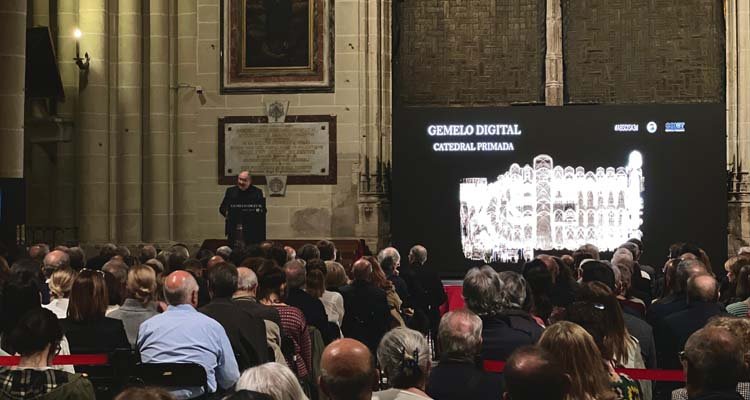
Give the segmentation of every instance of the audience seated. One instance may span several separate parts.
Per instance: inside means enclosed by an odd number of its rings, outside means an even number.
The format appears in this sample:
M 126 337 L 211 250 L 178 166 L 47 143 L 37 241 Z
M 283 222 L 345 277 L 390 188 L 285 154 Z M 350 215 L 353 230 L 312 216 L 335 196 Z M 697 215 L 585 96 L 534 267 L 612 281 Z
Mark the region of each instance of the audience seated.
M 324 306 L 319 297 L 314 296 L 305 291 L 307 276 L 306 266 L 298 260 L 294 260 L 285 264 L 284 269 L 286 276 L 286 303 L 301 310 L 305 317 L 307 324 L 314 326 L 320 331 L 325 342 L 329 343 L 339 336 L 338 328 L 329 323 L 329 319 Z M 312 259 L 307 262 L 312 262 L 320 259 Z
M 670 279 L 668 293 L 663 297 L 655 302 L 648 308 L 647 319 L 650 324 L 655 327 L 665 318 L 671 314 L 687 309 L 687 284 L 690 277 L 708 273 L 706 265 L 695 259 L 686 259 L 678 261 L 674 267 L 673 276 L 673 281 Z
M 326 262 L 320 259 L 313 259 L 305 265 L 307 274 L 305 291 L 312 296 L 319 299 L 323 305 L 328 318 L 328 322 L 336 325 L 339 329 L 342 323 L 345 310 L 344 309 L 343 298 L 340 293 L 326 290 L 326 280 L 328 269 Z
M 344 299 L 345 312 L 342 327 L 342 331 L 345 337 L 356 339 L 365 344 L 374 355 L 377 351 L 378 345 L 389 328 L 389 309 L 385 292 L 373 284 L 373 267 L 369 261 L 362 259 L 355 262 L 352 267 L 353 281 L 348 285 L 341 288 L 341 293 Z
M 516 293 L 504 293 L 505 285 L 495 270 L 487 265 L 480 268 L 473 268 L 468 271 L 463 282 L 463 294 L 467 308 L 479 316 L 483 321 L 482 334 L 482 346 L 481 359 L 486 360 L 503 361 L 517 348 L 536 343 L 542 333 L 542 329 L 531 316 L 520 309 L 514 308 L 506 300 L 512 298 L 520 299 L 526 296 L 525 289 L 522 294 L 520 286 L 509 288 L 509 292 L 514 289 L 520 291 Z
M 538 346 L 525 346 L 514 351 L 508 359 L 504 371 L 505 391 L 504 400 L 567 400 L 571 387 L 570 375 L 566 374 L 564 368 L 551 353 Z
M 319 386 L 322 392 L 331 400 L 370 400 L 372 396 L 372 389 L 377 385 L 377 376 L 372 355 L 368 348 L 362 342 L 345 338 L 333 342 L 325 348 L 321 357 L 321 375 L 319 381 Z
M 726 330 L 719 328 L 712 327 L 698 330 L 690 336 L 680 357 L 686 377 L 686 387 L 689 400 L 743 400 L 742 396 L 736 392 L 737 383 L 743 376 L 746 368 L 743 359 L 742 347 L 739 340 Z
M 69 304 L 69 299 L 73 284 L 74 281 L 77 275 L 76 271 L 69 267 L 67 268 L 59 268 L 53 272 L 48 283 L 51 299 L 50 303 L 42 306 L 53 312 L 59 319 L 63 319 L 67 317 L 67 311 Z
M 70 349 L 73 354 L 106 353 L 112 352 L 117 349 L 129 349 L 130 347 L 122 321 L 106 317 L 108 294 L 103 272 L 83 269 L 76 278 L 73 284 L 71 292 L 67 318 L 60 321 L 70 344 Z
M 149 265 L 137 265 L 130 268 L 127 275 L 127 297 L 120 308 L 108 314 L 109 318 L 117 319 L 122 321 L 125 329 L 128 340 L 132 348 L 136 348 L 136 341 L 140 326 L 144 321 L 158 314 L 155 299 L 157 287 L 157 280 L 155 272 Z
M 730 314 L 737 317 L 748 317 L 750 312 L 750 264 L 747 264 L 740 267 L 736 277 L 734 278 L 736 286 L 735 291 L 734 302 L 726 306 L 726 311 Z
M 482 320 L 474 313 L 464 308 L 444 315 L 439 325 L 438 336 L 438 343 L 440 350 L 440 361 L 436 367 L 432 368 L 426 389 L 427 394 L 435 399 L 447 400 L 484 399 L 488 400 L 499 399 L 503 392 L 502 375 L 482 371 L 476 363 L 482 347 Z
M 397 327 L 387 333 L 383 338 L 378 347 L 377 358 L 382 373 L 387 379 L 390 388 L 373 393 L 372 400 L 408 400 L 431 399 L 424 390 L 429 377 L 431 365 L 431 357 L 426 338 L 421 333 L 407 328 Z
M 36 308 L 27 313 L 18 322 L 8 336 L 8 341 L 16 353 L 20 354 L 21 358 L 17 368 L 0 367 L 0 397 L 4 399 L 37 399 L 94 400 L 95 396 L 92 384 L 83 376 L 50 368 L 53 359 L 60 351 L 60 347 L 63 337 L 63 333 L 57 317 L 51 311 L 40 308 Z
M 396 291 L 395 286 L 387 277 L 376 257 L 370 256 L 364 256 L 363 259 L 369 262 L 372 267 L 372 282 L 374 286 L 384 291 L 386 295 L 386 299 L 390 310 L 390 315 L 389 326 L 392 327 L 399 326 L 404 327 L 405 323 L 401 311 L 403 303 L 399 295 Z
M 137 345 L 143 363 L 193 363 L 203 366 L 207 374 L 209 391 L 226 390 L 232 387 L 239 377 L 239 370 L 230 342 L 224 329 L 218 322 L 198 312 L 195 308 L 198 303 L 198 286 L 193 276 L 185 271 L 176 271 L 167 276 L 164 286 L 165 298 L 170 303 L 166 311 L 143 322 L 140 327 L 137 341 Z M 172 390 L 173 395 L 178 398 L 193 398 L 203 394 L 203 388 L 181 388 Z
M 400 254 L 396 248 L 388 247 L 379 252 L 377 256 L 377 261 L 384 273 L 386 277 L 393 285 L 395 292 L 401 300 L 407 307 L 411 306 L 410 294 L 406 282 L 399 275 L 399 270 L 401 258 Z
M 287 367 L 278 363 L 272 362 L 250 368 L 243 372 L 238 381 L 236 387 L 237 390 L 251 390 L 270 395 L 273 400 L 309 400 L 293 372 Z
M 61 250 L 53 250 L 44 257 L 43 262 L 43 271 L 46 278 L 49 279 L 54 271 L 63 268 L 70 268 L 70 259 L 69 255 L 65 252 Z
M 259 286 L 257 298 L 261 304 L 274 307 L 280 313 L 282 340 L 286 341 L 291 343 L 291 349 L 283 349 L 287 364 L 299 378 L 308 378 L 312 370 L 312 349 L 311 336 L 308 330 L 304 314 L 297 308 L 284 303 L 286 282 L 286 277 L 283 270 L 278 267 L 274 266 L 263 271 L 259 277 Z
M 226 332 L 232 346 L 238 366 L 240 371 L 270 361 L 269 353 L 266 338 L 266 328 L 262 318 L 258 318 L 249 313 L 243 311 L 236 303 L 232 302 L 232 298 L 238 287 L 238 275 L 236 267 L 228 263 L 222 263 L 214 267 L 209 273 L 208 284 L 211 301 L 206 305 L 200 308 L 199 311 L 220 323 Z

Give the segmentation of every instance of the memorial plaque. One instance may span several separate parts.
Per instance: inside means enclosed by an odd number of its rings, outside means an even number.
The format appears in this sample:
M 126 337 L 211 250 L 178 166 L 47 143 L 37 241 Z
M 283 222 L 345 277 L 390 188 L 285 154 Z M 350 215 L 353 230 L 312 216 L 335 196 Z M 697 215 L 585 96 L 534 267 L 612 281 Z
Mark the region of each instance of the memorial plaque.
M 286 123 L 268 123 L 267 117 L 226 117 L 219 120 L 219 184 L 234 184 L 238 173 L 243 170 L 249 170 L 255 184 L 264 184 L 266 175 L 277 175 L 288 176 L 287 182 L 291 184 L 336 184 L 336 157 L 335 144 L 336 118 L 332 116 L 286 116 Z

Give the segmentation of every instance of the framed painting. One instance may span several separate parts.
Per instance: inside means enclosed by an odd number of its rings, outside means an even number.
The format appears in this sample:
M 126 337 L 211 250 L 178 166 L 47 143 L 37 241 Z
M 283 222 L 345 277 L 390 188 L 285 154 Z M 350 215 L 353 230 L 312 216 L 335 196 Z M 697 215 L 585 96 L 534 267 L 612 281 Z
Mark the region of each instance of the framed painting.
M 222 94 L 243 93 L 334 92 L 334 0 L 221 0 L 221 90 Z

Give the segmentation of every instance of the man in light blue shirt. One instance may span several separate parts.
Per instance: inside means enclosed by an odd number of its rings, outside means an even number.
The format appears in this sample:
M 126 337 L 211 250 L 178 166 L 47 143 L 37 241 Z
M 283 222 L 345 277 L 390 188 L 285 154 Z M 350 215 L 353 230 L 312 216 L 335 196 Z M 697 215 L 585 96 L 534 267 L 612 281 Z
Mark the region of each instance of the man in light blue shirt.
M 140 327 L 137 340 L 137 346 L 143 363 L 192 363 L 202 365 L 207 373 L 209 392 L 217 392 L 217 387 L 225 390 L 231 388 L 239 378 L 240 372 L 229 340 L 223 327 L 213 319 L 195 310 L 198 303 L 198 284 L 191 274 L 185 271 L 175 271 L 166 278 L 164 292 L 167 301 L 170 305 L 164 313 L 146 320 Z M 180 388 L 172 391 L 173 395 L 179 399 L 194 398 L 203 394 L 203 388 Z

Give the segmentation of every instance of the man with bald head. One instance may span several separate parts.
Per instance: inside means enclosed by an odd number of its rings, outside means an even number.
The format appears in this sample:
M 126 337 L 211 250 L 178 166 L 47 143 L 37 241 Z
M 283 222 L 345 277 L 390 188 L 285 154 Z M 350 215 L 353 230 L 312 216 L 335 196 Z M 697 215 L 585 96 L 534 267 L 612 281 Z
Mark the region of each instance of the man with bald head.
M 385 292 L 372 283 L 373 268 L 370 262 L 364 259 L 360 259 L 353 264 L 352 269 L 353 281 L 348 285 L 341 288 L 341 293 L 344 300 L 345 310 L 341 328 L 344 336 L 358 340 L 365 344 L 373 354 L 377 351 L 378 344 L 389 328 L 390 309 L 387 301 Z
M 209 271 L 215 266 L 226 261 L 222 256 L 218 255 L 215 255 L 210 258 L 209 259 L 207 263 L 207 271 Z
M 345 338 L 333 342 L 326 347 L 322 354 L 320 363 L 321 373 L 319 380 L 319 388 L 332 400 L 371 400 L 372 390 L 377 383 L 377 377 L 371 352 L 364 344 L 356 340 Z
M 230 342 L 224 329 L 217 321 L 195 310 L 198 303 L 198 285 L 195 279 L 189 272 L 178 270 L 168 275 L 164 284 L 164 294 L 169 305 L 166 311 L 143 322 L 140 327 L 137 340 L 137 346 L 143 363 L 192 363 L 202 365 L 207 373 L 209 393 L 218 392 L 230 389 L 239 378 L 240 372 Z M 177 398 L 192 398 L 202 395 L 204 391 L 202 387 L 176 388 L 171 392 Z
M 681 351 L 690 335 L 704 327 L 708 320 L 717 315 L 728 315 L 718 301 L 718 284 L 714 277 L 705 273 L 689 278 L 687 285 L 687 309 L 670 315 L 654 328 L 655 339 L 659 357 L 658 364 L 660 368 L 672 369 L 681 367 L 677 354 Z
M 500 398 L 503 392 L 502 375 L 485 372 L 477 366 L 476 360 L 480 353 L 482 344 L 482 320 L 475 314 L 467 309 L 460 309 L 444 315 L 439 324 L 438 343 L 440 350 L 440 361 L 438 365 L 431 369 L 426 389 L 427 394 L 436 399 L 447 400 L 462 400 L 466 399 L 489 400 L 495 400 Z M 455 384 L 462 381 L 461 385 Z
M 49 278 L 55 270 L 62 268 L 70 267 L 70 259 L 69 255 L 65 252 L 61 250 L 54 250 L 46 255 L 43 260 L 43 265 L 45 277 Z
M 238 174 L 236 186 L 228 187 L 219 209 L 221 215 L 225 217 L 225 233 L 233 246 L 241 245 L 256 244 L 265 240 L 265 199 L 262 191 L 252 184 L 252 179 L 248 171 L 242 171 Z
M 506 400 L 562 400 L 566 398 L 570 389 L 571 383 L 570 379 L 554 356 L 545 350 L 537 346 L 526 346 L 518 349 L 511 354 L 507 361 L 504 372 L 504 377 L 507 391 L 502 399 Z

